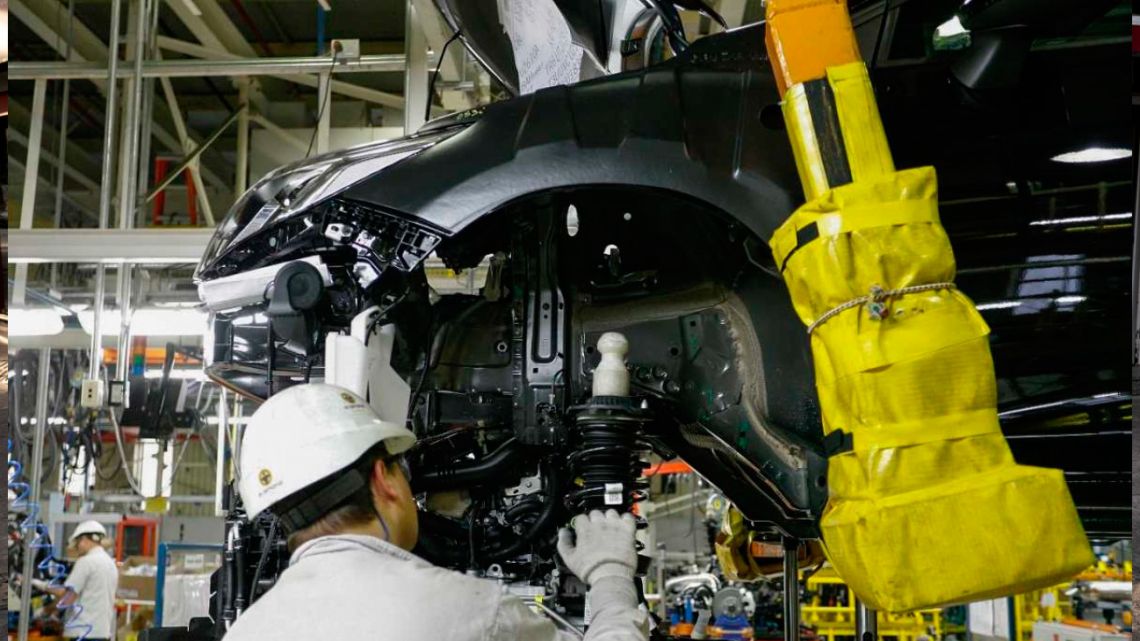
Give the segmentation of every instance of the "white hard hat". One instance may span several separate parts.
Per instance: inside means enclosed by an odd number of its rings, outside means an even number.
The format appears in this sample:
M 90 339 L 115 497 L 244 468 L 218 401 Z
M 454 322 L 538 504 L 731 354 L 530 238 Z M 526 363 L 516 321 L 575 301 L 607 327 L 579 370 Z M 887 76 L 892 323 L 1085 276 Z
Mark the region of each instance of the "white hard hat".
M 69 539 L 69 543 L 73 543 L 79 537 L 83 535 L 97 535 L 105 538 L 107 533 L 103 525 L 94 520 L 89 520 L 80 523 L 72 533 Z
M 246 427 L 240 451 L 239 492 L 250 520 L 269 508 L 279 516 L 287 530 L 295 530 L 314 521 L 367 483 L 356 475 L 342 475 L 334 480 L 328 478 L 348 468 L 377 443 L 383 442 L 389 455 L 401 454 L 415 444 L 415 435 L 404 426 L 381 420 L 368 403 L 350 391 L 337 386 L 324 384 L 305 384 L 291 387 L 271 397 L 256 410 Z

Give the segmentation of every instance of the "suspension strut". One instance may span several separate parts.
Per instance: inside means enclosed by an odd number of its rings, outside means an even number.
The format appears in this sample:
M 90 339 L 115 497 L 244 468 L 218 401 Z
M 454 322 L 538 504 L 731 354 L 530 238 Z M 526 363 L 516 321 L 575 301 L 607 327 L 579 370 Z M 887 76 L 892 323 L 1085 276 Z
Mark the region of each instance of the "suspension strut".
M 629 395 L 629 375 L 624 360 L 630 344 L 621 333 L 607 332 L 600 337 L 597 346 L 602 359 L 594 372 L 592 396 L 586 403 L 573 409 L 575 413 L 571 434 L 571 451 L 568 462 L 576 488 L 566 494 L 566 507 L 573 513 L 612 509 L 622 512 L 630 512 L 636 503 L 645 499 L 648 483 L 642 477 L 642 471 L 649 466 L 642 458 L 650 448 L 644 439 L 645 426 L 653 419 L 650 410 Z

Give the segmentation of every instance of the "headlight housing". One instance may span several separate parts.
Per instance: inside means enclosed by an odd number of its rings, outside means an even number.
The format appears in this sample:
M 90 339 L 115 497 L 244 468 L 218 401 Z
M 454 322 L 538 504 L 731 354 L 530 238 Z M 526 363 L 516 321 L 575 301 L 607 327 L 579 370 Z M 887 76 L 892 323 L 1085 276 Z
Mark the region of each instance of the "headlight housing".
M 458 133 L 463 127 L 451 127 L 422 135 L 342 150 L 282 167 L 265 176 L 239 198 L 215 232 L 195 273 L 195 280 L 200 281 L 227 275 L 226 270 L 218 268 L 227 256 L 256 236 L 296 219 L 311 208 L 363 180 Z

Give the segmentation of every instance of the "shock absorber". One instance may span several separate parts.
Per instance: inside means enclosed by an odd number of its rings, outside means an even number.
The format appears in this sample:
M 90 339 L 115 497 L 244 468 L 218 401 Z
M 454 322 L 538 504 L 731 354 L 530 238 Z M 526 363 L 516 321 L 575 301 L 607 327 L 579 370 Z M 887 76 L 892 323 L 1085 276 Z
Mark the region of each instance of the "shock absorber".
M 592 396 L 586 404 L 577 407 L 571 432 L 571 451 L 568 460 L 575 488 L 566 495 L 566 507 L 573 513 L 612 509 L 622 512 L 631 511 L 636 503 L 646 498 L 647 482 L 641 478 L 642 471 L 649 465 L 642 458 L 649 448 L 643 439 L 644 427 L 652 420 L 651 412 L 629 395 L 629 376 L 624 360 L 629 347 L 627 339 L 620 333 L 608 332 L 600 336 L 597 347 L 602 359 L 594 372 Z

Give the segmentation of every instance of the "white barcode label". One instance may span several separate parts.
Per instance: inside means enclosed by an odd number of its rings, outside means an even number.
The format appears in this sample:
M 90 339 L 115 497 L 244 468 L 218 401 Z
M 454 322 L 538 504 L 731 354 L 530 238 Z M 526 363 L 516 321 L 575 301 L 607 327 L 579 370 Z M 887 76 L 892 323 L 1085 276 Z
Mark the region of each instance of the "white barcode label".
M 621 505 L 624 497 L 623 486 L 621 483 L 606 483 L 605 488 L 604 501 L 605 505 Z

